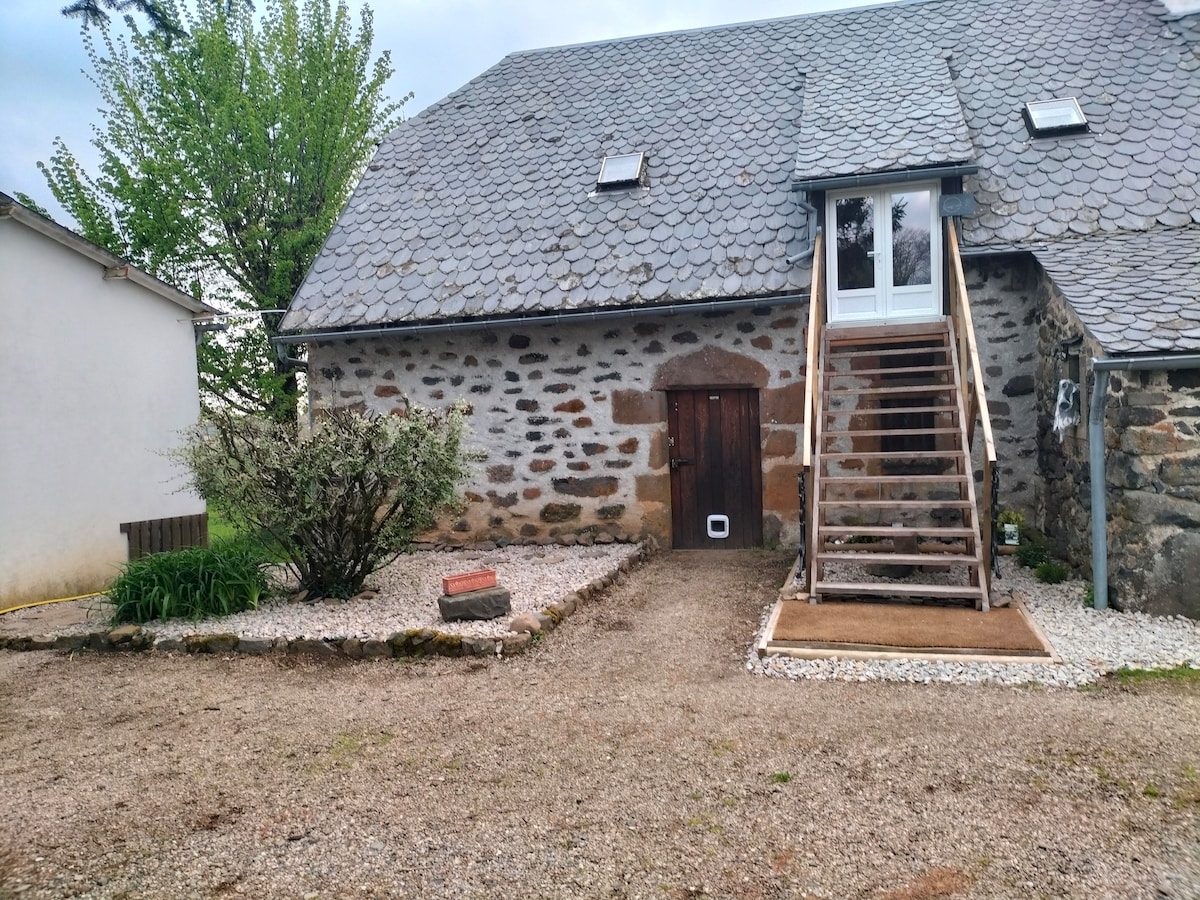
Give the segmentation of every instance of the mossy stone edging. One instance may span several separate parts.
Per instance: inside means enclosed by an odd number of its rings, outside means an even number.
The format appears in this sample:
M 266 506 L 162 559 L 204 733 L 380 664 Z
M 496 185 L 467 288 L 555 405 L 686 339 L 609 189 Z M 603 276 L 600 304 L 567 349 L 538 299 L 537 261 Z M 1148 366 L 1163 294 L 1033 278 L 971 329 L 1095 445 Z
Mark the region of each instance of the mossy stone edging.
M 299 655 L 321 658 L 342 657 L 353 660 L 399 657 L 430 656 L 462 657 L 513 656 L 526 651 L 534 642 L 533 633 L 526 631 L 494 637 L 477 637 L 445 632 L 430 628 L 414 628 L 382 638 L 357 639 L 265 638 L 243 638 L 231 633 L 196 634 L 155 640 L 153 635 L 137 625 L 128 624 L 84 634 L 0 637 L 0 650 L 27 651 L 35 650 L 133 652 L 151 650 L 192 654 Z M 615 570 L 597 578 L 534 614 L 540 626 L 538 634 L 549 632 L 560 625 L 584 603 L 595 598 L 652 554 L 652 548 L 644 542 L 635 553 L 619 562 Z

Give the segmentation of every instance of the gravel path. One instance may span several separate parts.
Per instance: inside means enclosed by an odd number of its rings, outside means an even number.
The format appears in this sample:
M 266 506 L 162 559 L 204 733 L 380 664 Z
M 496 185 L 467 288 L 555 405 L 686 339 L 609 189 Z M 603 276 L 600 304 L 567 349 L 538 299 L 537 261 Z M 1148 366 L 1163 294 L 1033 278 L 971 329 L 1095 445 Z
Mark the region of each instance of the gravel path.
M 1189 898 L 1200 896 L 1200 687 L 1194 682 L 1070 691 L 976 685 L 861 684 L 748 677 L 743 655 L 789 561 L 784 555 L 748 554 L 664 553 L 647 563 L 523 656 L 512 659 L 320 662 L 296 657 L 0 653 L 0 897 L 481 897 L 979 898 Z

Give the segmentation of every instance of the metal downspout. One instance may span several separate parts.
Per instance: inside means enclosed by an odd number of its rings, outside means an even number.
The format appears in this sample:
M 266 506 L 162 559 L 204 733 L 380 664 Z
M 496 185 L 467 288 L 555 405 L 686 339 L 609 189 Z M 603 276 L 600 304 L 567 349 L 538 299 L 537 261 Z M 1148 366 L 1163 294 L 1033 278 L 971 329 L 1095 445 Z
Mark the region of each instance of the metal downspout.
M 1089 473 L 1091 500 L 1092 538 L 1092 580 L 1094 596 L 1094 608 L 1102 610 L 1108 607 L 1106 472 L 1104 445 L 1104 413 L 1107 397 L 1109 374 L 1107 370 L 1096 368 L 1097 359 L 1092 359 L 1095 381 L 1089 407 Z
M 816 236 L 820 229 L 818 225 L 818 211 L 808 200 L 808 192 L 801 192 L 796 200 L 796 205 L 806 212 L 807 234 L 805 242 L 797 252 L 787 257 L 787 262 L 792 265 L 810 259 L 815 249 Z
M 1095 378 L 1089 410 L 1089 473 L 1091 500 L 1092 540 L 1092 577 L 1095 609 L 1108 608 L 1107 508 L 1106 503 L 1107 478 L 1104 445 L 1104 419 L 1110 372 L 1154 370 L 1166 371 L 1200 368 L 1200 353 L 1185 354 L 1106 358 L 1092 358 L 1091 363 Z

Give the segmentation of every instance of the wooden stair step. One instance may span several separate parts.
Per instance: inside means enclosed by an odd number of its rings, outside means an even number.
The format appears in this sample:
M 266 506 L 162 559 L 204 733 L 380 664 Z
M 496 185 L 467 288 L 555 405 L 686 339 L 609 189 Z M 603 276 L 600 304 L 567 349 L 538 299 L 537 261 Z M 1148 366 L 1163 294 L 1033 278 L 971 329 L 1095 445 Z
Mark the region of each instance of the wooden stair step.
M 827 408 L 823 411 L 827 416 L 838 415 L 877 415 L 923 413 L 945 414 L 958 415 L 958 406 L 942 405 L 940 406 L 903 407 L 878 407 L 843 409 Z
M 852 359 L 860 359 L 864 356 L 880 357 L 922 354 L 933 354 L 940 353 L 948 356 L 949 347 L 948 342 L 929 346 L 913 348 L 903 347 L 898 348 L 894 347 L 881 348 L 872 350 L 840 353 L 831 351 L 824 357 L 831 360 Z
M 936 383 L 934 384 L 894 386 L 893 387 L 853 388 L 831 388 L 822 392 L 825 396 L 834 395 L 877 396 L 889 395 L 957 392 L 957 387 L 952 383 Z
M 820 550 L 816 557 L 819 562 L 879 563 L 884 564 L 945 567 L 960 565 L 979 565 L 979 558 L 973 555 L 946 553 L 907 553 L 832 551 Z
M 836 485 L 855 484 L 901 485 L 910 483 L 923 484 L 960 484 L 966 481 L 970 476 L 956 473 L 935 475 L 863 475 L 859 476 L 827 475 L 821 475 L 821 484 L 828 484 L 832 483 Z
M 840 508 L 853 507 L 906 509 L 911 508 L 946 509 L 971 509 L 974 505 L 968 500 L 955 499 L 935 500 L 930 499 L 910 500 L 892 500 L 874 499 L 864 500 L 833 498 L 822 498 L 818 501 L 821 507 L 833 507 Z
M 960 434 L 960 429 L 956 427 L 937 427 L 933 428 L 893 429 L 879 429 L 823 430 L 821 436 L 822 438 L 851 436 L 884 436 L 953 434 Z M 898 451 L 886 455 L 900 458 L 909 458 L 910 454 Z
M 885 540 L 860 543 L 833 541 L 823 539 L 818 552 L 837 553 L 848 554 L 851 560 L 858 558 L 859 554 L 875 553 L 892 554 L 899 552 L 891 542 Z M 954 554 L 971 560 L 973 551 L 968 548 L 964 542 L 953 543 L 922 541 L 918 545 L 918 552 L 922 554 Z
M 818 524 L 818 534 L 823 536 L 831 534 L 842 535 L 848 534 L 875 537 L 889 537 L 915 535 L 927 538 L 948 537 L 967 537 L 974 536 L 975 532 L 974 528 L 963 526 L 940 526 L 936 525 L 920 526 L 865 526 Z
M 820 581 L 815 584 L 813 593 L 818 595 L 825 594 L 885 596 L 924 597 L 939 599 L 978 599 L 983 595 L 979 586 L 963 585 L 940 585 L 895 583 L 889 582 L 871 583 L 828 582 Z
M 843 325 L 827 326 L 824 331 L 824 336 L 829 345 L 848 341 L 893 343 L 912 340 L 916 338 L 949 338 L 949 329 L 945 320 L 931 322 L 907 323 L 891 323 L 884 325 Z
M 946 373 L 952 371 L 950 365 L 940 365 L 935 365 L 885 368 L 844 372 L 826 370 L 823 374 L 826 379 L 839 378 L 851 378 L 888 375 L 887 376 Z
M 908 451 L 901 453 L 889 451 L 839 452 L 824 452 L 820 454 L 822 461 L 829 460 L 880 460 L 896 458 L 906 461 L 916 459 L 941 459 L 947 461 L 958 461 L 966 457 L 962 449 L 950 449 L 948 450 L 934 450 Z

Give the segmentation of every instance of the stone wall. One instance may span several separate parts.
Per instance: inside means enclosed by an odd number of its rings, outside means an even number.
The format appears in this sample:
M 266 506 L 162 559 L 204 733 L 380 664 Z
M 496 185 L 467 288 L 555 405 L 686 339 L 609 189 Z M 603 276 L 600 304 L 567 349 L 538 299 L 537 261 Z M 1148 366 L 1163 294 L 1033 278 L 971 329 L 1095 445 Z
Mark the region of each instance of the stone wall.
M 670 540 L 670 481 L 665 388 L 735 386 L 759 388 L 765 542 L 799 543 L 797 484 L 802 420 L 805 305 L 667 316 L 647 314 L 595 322 L 579 321 L 375 339 L 325 342 L 310 348 L 310 396 L 314 413 L 336 404 L 392 414 L 403 410 L 406 400 L 441 406 L 461 398 L 471 403 L 474 444 L 486 447 L 490 456 L 466 491 L 468 509 L 439 536 L 451 543 L 485 540 L 589 540 L 599 534 L 634 537 L 649 534 Z M 968 260 L 965 267 L 1000 463 L 1002 506 L 1034 514 L 1037 504 L 1037 399 L 1033 374 L 1037 352 L 1038 281 L 1036 265 L 1027 254 Z
M 1106 460 L 1110 602 L 1119 608 L 1200 618 L 1200 591 L 1196 587 L 1196 574 L 1200 569 L 1200 370 L 1115 372 L 1110 375 L 1104 434 Z M 1047 277 L 1042 278 L 1041 291 L 1045 298 L 1045 315 L 1039 331 L 1042 350 L 1037 372 L 1039 460 L 1046 479 L 1041 522 L 1057 553 L 1089 575 L 1091 566 L 1091 524 L 1087 418 L 1093 380 L 1086 361 L 1103 354 Z M 1082 391 L 1081 420 L 1060 442 L 1050 427 L 1058 379 L 1073 374 L 1073 358 L 1077 358 Z M 1068 347 L 1065 360 L 1060 347 L 1083 334 L 1082 344 Z
M 796 474 L 799 470 L 799 430 L 802 422 L 805 306 L 784 306 L 667 316 L 643 315 L 589 322 L 585 319 L 524 326 L 318 343 L 310 349 L 310 398 L 314 414 L 335 405 L 390 414 L 402 413 L 407 401 L 441 406 L 462 398 L 471 404 L 471 442 L 489 452 L 466 491 L 467 509 L 438 535 L 449 544 L 481 540 L 587 542 L 605 534 L 618 538 L 652 534 L 669 543 L 671 529 L 666 388 L 735 386 L 759 388 L 763 477 L 764 540 L 798 542 Z
M 1034 367 L 1038 352 L 1036 323 L 1039 315 L 1038 267 L 1028 254 L 1009 254 L 1001 256 L 967 258 L 964 269 L 995 440 L 1000 474 L 1000 507 L 1024 512 L 1031 520 L 1037 508 L 1040 479 L 1037 467 L 1037 439 L 1038 399 L 1035 393 Z M 976 479 L 982 478 L 981 434 L 975 434 Z

